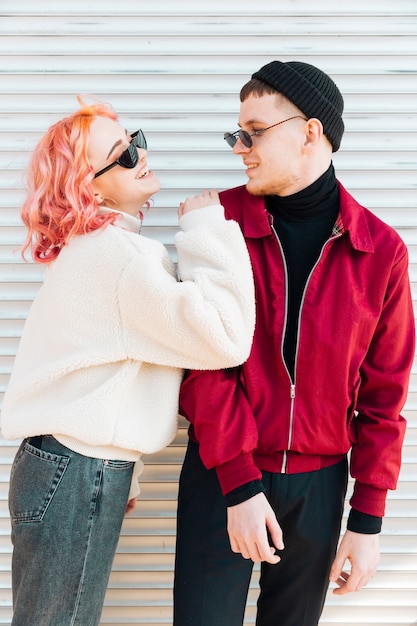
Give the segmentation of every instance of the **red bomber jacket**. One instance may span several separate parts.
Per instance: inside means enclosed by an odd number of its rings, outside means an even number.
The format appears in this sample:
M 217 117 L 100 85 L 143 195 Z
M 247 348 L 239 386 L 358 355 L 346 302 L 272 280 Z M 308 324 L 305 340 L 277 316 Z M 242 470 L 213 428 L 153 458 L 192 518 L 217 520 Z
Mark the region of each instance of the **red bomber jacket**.
M 187 373 L 181 388 L 180 411 L 191 422 L 190 436 L 199 442 L 201 459 L 207 468 L 215 468 L 224 494 L 261 476 L 261 471 L 296 473 L 315 470 L 339 462 L 351 449 L 350 472 L 356 483 L 350 505 L 361 512 L 377 516 L 384 515 L 387 490 L 396 488 L 401 460 L 401 450 L 406 423 L 400 412 L 405 402 L 415 345 L 414 320 L 408 274 L 408 256 L 406 246 L 395 231 L 362 206 L 340 185 L 340 211 L 338 219 L 308 279 L 301 304 L 294 381 L 290 376 L 283 359 L 283 340 L 287 311 L 286 267 L 281 247 L 262 197 L 251 196 L 244 186 L 222 192 L 220 196 L 227 218 L 238 221 L 244 234 L 252 262 L 256 293 L 257 321 L 252 349 L 248 360 L 240 367 L 211 372 L 192 371 Z

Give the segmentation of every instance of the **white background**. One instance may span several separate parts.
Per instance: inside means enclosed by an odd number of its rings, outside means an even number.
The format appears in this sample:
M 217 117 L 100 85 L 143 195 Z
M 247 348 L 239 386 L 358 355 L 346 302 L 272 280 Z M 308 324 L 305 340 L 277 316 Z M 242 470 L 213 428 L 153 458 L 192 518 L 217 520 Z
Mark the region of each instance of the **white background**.
M 24 174 L 33 145 L 53 122 L 77 108 L 76 93 L 91 94 L 113 105 L 128 130 L 144 129 L 149 143 L 149 161 L 163 185 L 146 217 L 144 233 L 171 246 L 177 226 L 176 210 L 181 199 L 206 187 L 226 188 L 246 182 L 242 165 L 223 141 L 223 132 L 236 130 L 240 88 L 253 72 L 272 59 L 308 61 L 330 74 L 344 94 L 346 134 L 334 162 L 339 179 L 358 200 L 397 229 L 409 248 L 414 301 L 417 291 L 417 0 L 320 0 L 313 2 L 306 0 L 213 0 L 209 3 L 187 0 L 143 2 L 139 0 L 0 0 L 0 400 L 6 387 L 25 317 L 42 278 L 42 267 L 22 263 L 17 250 L 25 235 L 18 213 L 24 194 Z M 142 480 L 142 494 L 135 514 L 125 521 L 105 603 L 102 624 L 117 626 L 124 624 L 172 624 L 172 576 L 174 552 L 177 480 L 186 442 L 184 421 L 175 443 L 161 453 L 148 458 Z M 414 366 L 409 397 L 404 413 L 409 422 L 399 489 L 390 494 L 381 538 L 382 556 L 378 574 L 362 593 L 337 598 L 329 593 L 321 624 L 329 626 L 371 625 L 395 626 L 417 624 L 417 370 Z M 0 441 L 0 626 L 11 623 L 10 545 L 7 495 L 10 466 L 18 442 Z M 254 624 L 256 593 L 255 572 L 245 624 Z

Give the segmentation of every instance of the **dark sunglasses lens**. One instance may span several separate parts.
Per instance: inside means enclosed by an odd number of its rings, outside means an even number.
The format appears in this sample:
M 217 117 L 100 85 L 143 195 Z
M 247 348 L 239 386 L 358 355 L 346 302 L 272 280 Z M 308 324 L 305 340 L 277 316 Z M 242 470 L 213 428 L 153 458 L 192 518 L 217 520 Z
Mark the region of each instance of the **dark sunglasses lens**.
M 143 149 L 147 149 L 147 142 L 144 134 L 142 130 L 139 130 L 132 134 L 132 139 L 131 144 L 132 144 L 137 147 Z
M 138 161 L 138 155 L 136 146 L 131 143 L 127 149 L 119 156 L 118 162 L 122 167 L 127 168 L 131 168 L 135 167 Z
M 236 143 L 237 140 L 234 134 L 229 133 L 225 133 L 224 136 L 224 138 L 228 145 L 233 148 Z
M 239 132 L 239 137 L 244 146 L 248 148 L 252 147 L 252 139 L 250 135 L 247 131 L 241 130 Z
M 230 147 L 234 147 L 237 141 L 237 135 L 244 146 L 248 148 L 252 147 L 252 140 L 250 134 L 246 131 L 240 130 L 233 133 L 225 133 L 224 138 Z
M 122 166 L 126 168 L 131 168 L 135 167 L 138 161 L 138 157 L 137 148 L 146 149 L 147 145 L 146 139 L 142 131 L 140 130 L 132 134 L 132 138 L 131 142 L 129 146 L 121 155 L 118 160 L 118 163 Z

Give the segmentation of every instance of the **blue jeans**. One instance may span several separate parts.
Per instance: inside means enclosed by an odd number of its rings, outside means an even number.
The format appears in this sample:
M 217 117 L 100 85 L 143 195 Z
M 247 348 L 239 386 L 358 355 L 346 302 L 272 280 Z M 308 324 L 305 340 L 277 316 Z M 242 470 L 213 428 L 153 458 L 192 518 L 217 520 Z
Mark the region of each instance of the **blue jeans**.
M 127 503 L 134 463 L 129 461 L 102 460 L 83 456 L 63 446 L 52 435 L 23 440 L 12 466 L 9 497 L 9 507 L 12 524 L 13 557 L 12 561 L 13 615 L 12 626 L 98 626 L 100 619 L 105 593 Z

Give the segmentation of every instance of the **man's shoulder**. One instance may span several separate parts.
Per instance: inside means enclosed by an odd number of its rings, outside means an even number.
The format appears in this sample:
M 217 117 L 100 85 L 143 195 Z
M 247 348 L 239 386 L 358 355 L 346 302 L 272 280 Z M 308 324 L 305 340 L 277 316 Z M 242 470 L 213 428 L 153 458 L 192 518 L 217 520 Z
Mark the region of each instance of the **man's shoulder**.
M 225 210 L 225 215 L 227 219 L 232 219 L 237 221 L 242 227 L 244 223 L 247 226 L 258 223 L 261 216 L 265 214 L 265 204 L 263 196 L 254 196 L 248 192 L 245 185 L 242 185 L 222 191 L 219 195 L 221 203 Z
M 219 193 L 220 201 L 223 206 L 225 207 L 226 217 L 236 219 L 239 221 L 237 217 L 242 214 L 243 206 L 245 199 L 249 195 L 244 185 L 236 187 L 227 189 Z
M 391 244 L 396 247 L 404 247 L 405 245 L 399 234 L 394 227 L 386 222 L 373 211 L 361 204 L 339 183 L 341 195 L 341 207 L 342 219 L 344 223 L 352 233 L 366 238 L 369 234 L 374 245 L 387 245 Z

